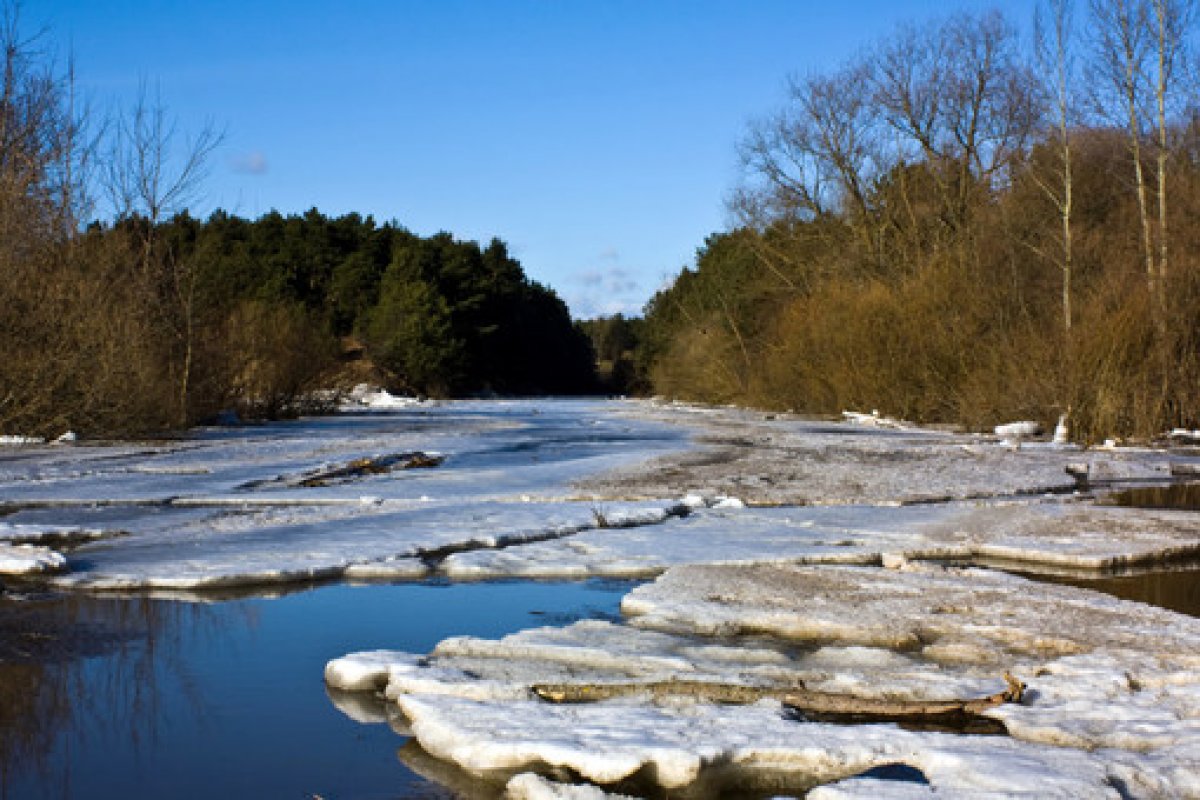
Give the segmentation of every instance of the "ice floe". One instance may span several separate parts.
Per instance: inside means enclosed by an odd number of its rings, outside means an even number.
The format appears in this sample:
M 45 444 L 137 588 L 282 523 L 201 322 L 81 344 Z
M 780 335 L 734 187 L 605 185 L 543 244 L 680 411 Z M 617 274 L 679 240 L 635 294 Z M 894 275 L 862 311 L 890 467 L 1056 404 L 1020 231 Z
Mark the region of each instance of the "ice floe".
M 674 788 L 703 784 L 790 788 L 841 781 L 827 790 L 826 797 L 856 797 L 878 787 L 865 771 L 899 763 L 920 771 L 930 786 L 914 796 L 1156 797 L 1197 795 L 1200 782 L 1200 620 L 1078 589 L 1046 585 L 991 571 L 915 567 L 903 569 L 761 565 L 680 567 L 629 594 L 622 605 L 635 627 L 597 621 L 520 632 L 496 641 L 462 637 L 445 641 L 426 656 L 380 652 L 350 655 L 330 663 L 325 674 L 332 687 L 380 690 L 401 709 L 423 750 L 483 779 L 500 780 L 521 772 L 560 769 L 617 790 L 648 783 Z M 716 682 L 761 688 L 794 686 L 867 698 L 933 700 L 993 692 L 1000 669 L 1014 669 L 1030 683 L 1026 700 L 985 711 L 1009 730 L 1006 738 L 902 730 L 892 725 L 837 725 L 793 719 L 773 696 L 748 705 L 717 705 L 686 696 L 638 695 L 635 687 L 656 682 Z M 532 684 L 565 683 L 634 685 L 632 695 L 593 703 L 553 704 L 535 698 Z
M 980 791 L 1046 798 L 1119 797 L 1100 758 L 1088 752 L 1040 748 L 1016 741 L 991 737 L 958 737 L 901 730 L 891 726 L 837 726 L 797 722 L 786 717 L 776 702 L 726 707 L 695 703 L 668 705 L 611 702 L 565 706 L 526 701 L 499 703 L 448 697 L 405 696 L 399 703 L 423 749 L 481 778 L 548 768 L 564 768 L 594 783 L 682 789 L 702 780 L 713 795 L 732 789 L 748 791 L 778 788 L 792 791 L 854 775 L 878 765 L 901 762 L 919 769 L 942 796 L 969 796 Z
M 684 498 L 692 513 L 653 527 L 620 531 L 591 529 L 570 537 L 540 541 L 509 550 L 477 550 L 449 555 L 438 571 L 456 580 L 496 577 L 556 578 L 573 577 L 651 577 L 676 564 L 782 562 L 841 564 L 892 563 L 929 559 L 1006 563 L 1028 571 L 1071 573 L 1159 563 L 1200 555 L 1200 518 L 1189 512 L 1114 507 L 1077 503 L 966 502 L 899 506 L 816 506 L 742 509 L 719 502 L 709 506 L 693 495 Z
M 532 699 L 527 685 L 544 680 L 609 681 L 723 678 L 752 685 L 787 683 L 802 675 L 816 685 L 839 664 L 878 676 L 915 669 L 913 662 L 902 654 L 818 651 L 796 663 L 784 649 L 750 643 L 738 646 L 637 630 L 600 622 L 587 622 L 556 632 L 550 629 L 525 632 L 499 640 L 448 640 L 423 660 L 403 654 L 360 654 L 330 663 L 326 680 L 343 680 L 365 687 L 387 682 L 386 696 L 398 704 L 422 748 L 478 777 L 498 780 L 528 769 L 563 768 L 598 784 L 655 784 L 675 789 L 703 780 L 713 785 L 799 787 L 856 774 L 879 764 L 902 762 L 916 766 L 944 789 L 982 786 L 1041 787 L 1047 797 L 1085 794 L 1103 786 L 1104 772 L 1098 761 L 1080 753 L 1043 752 L 1030 745 L 987 737 L 978 740 L 904 731 L 889 725 L 850 727 L 799 722 L 788 717 L 778 702 L 768 700 L 745 706 L 719 706 L 682 699 L 648 703 L 638 698 L 587 704 L 554 705 Z M 956 680 L 938 686 L 944 694 L 986 684 L 985 679 Z M 1024 776 L 1015 783 L 1003 784 L 1005 769 L 1019 769 Z
M 846 410 L 842 412 L 842 416 L 847 422 L 870 427 L 877 427 L 899 429 L 916 427 L 911 423 L 883 415 L 877 410 L 873 410 L 869 414 L 860 412 Z
M 1200 783 L 1200 621 L 1156 608 L 1126 602 L 1083 590 L 1041 584 L 990 571 L 917 569 L 904 571 L 827 567 L 686 567 L 671 571 L 654 584 L 634 590 L 623 602 L 623 611 L 635 616 L 635 623 L 656 629 L 717 635 L 751 632 L 804 641 L 838 641 L 907 651 L 929 663 L 931 671 L 1001 664 L 1028 674 L 1033 696 L 1026 704 L 1003 706 L 987 713 L 1003 721 L 1013 737 L 1041 745 L 1078 748 L 1102 755 L 1108 768 L 1133 796 L 1196 795 Z
M 238 509 L 214 516 L 209 509 L 195 509 L 190 516 L 166 514 L 153 529 L 83 547 L 73 553 L 70 572 L 55 579 L 57 586 L 99 590 L 212 588 L 339 578 L 418 578 L 429 574 L 432 566 L 450 553 L 475 549 L 504 548 L 527 542 L 567 536 L 598 525 L 589 505 L 580 503 L 511 504 L 491 502 L 467 503 L 371 503 Z M 631 503 L 612 505 L 609 526 L 659 523 L 678 511 L 677 503 Z

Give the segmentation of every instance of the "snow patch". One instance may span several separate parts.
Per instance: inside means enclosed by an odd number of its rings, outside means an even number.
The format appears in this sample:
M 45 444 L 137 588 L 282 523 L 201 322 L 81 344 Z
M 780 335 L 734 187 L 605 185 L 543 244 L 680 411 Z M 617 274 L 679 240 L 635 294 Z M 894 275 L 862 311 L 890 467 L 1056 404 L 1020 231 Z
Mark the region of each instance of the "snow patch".
M 423 401 L 419 398 L 393 395 L 385 389 L 366 384 L 358 384 L 348 393 L 342 406 L 343 410 L 366 408 L 376 410 L 392 410 L 409 408 L 421 405 Z
M 915 427 L 911 423 L 885 416 L 881 416 L 879 410 L 872 410 L 869 414 L 847 410 L 842 412 L 843 419 L 850 423 L 871 427 L 894 429 L 905 429 Z
M 41 437 L 26 436 L 20 435 L 0 435 L 0 446 L 40 445 L 45 443 L 45 439 Z
M 67 561 L 63 555 L 46 547 L 25 544 L 15 545 L 0 542 L 0 575 L 19 576 L 38 575 L 59 572 L 66 569 Z

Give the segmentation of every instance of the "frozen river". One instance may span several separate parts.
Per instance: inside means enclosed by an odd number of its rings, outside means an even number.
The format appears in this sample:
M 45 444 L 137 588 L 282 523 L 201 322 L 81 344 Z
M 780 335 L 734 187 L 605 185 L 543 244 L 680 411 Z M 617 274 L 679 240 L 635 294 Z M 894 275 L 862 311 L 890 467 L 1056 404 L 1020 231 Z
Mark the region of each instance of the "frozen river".
M 420 404 L 269 425 L 204 429 L 166 443 L 25 445 L 0 450 L 0 689 L 0 787 L 11 797 L 214 796 L 378 797 L 499 796 L 557 796 L 548 775 L 641 794 L 650 783 L 699 793 L 799 791 L 820 783 L 829 797 L 873 796 L 881 767 L 905 766 L 906 790 L 972 797 L 1018 763 L 1029 775 L 1015 785 L 1064 796 L 1119 786 L 1122 796 L 1200 795 L 1193 651 L 1200 636 L 1193 618 L 987 570 L 945 569 L 940 563 L 984 564 L 1099 588 L 1194 614 L 1197 573 L 1161 570 L 1200 555 L 1195 514 L 1097 505 L 1091 495 L 1118 485 L 1159 485 L 1200 465 L 1191 451 L 1087 450 L 914 428 L 871 417 L 825 423 L 732 410 L 603 401 L 548 400 Z M 988 713 L 1009 733 L 1002 745 L 973 743 L 978 737 L 787 721 L 771 703 L 740 707 L 615 700 L 561 712 L 526 697 L 534 681 L 673 681 L 680 677 L 755 687 L 782 681 L 853 695 L 921 698 L 988 694 L 1002 669 L 1022 670 L 1033 699 Z M 1127 699 L 1100 688 L 1123 674 L 1135 690 Z M 1097 691 L 1109 699 L 1080 715 Z

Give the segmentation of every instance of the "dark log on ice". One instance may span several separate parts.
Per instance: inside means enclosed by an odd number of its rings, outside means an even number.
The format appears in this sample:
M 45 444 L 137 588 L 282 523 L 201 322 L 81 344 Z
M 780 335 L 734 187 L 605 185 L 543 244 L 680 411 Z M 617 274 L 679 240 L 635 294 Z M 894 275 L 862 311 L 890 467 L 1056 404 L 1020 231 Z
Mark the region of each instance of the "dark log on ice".
M 322 470 L 306 475 L 299 481 L 298 485 L 307 488 L 324 486 L 334 482 L 370 475 L 384 474 L 396 470 L 406 469 L 429 468 L 439 466 L 444 460 L 444 456 L 427 454 L 420 451 L 356 459 L 344 465 Z
M 800 713 L 832 717 L 861 717 L 876 721 L 911 721 L 934 720 L 977 715 L 986 710 L 1010 702 L 1021 702 L 1026 685 L 1006 671 L 1005 676 L 1006 690 L 980 698 L 938 701 L 890 700 L 811 690 L 802 686 L 768 687 L 701 681 L 675 680 L 639 683 L 537 684 L 530 688 L 542 700 L 559 703 L 592 702 L 622 697 L 648 695 L 654 698 L 691 698 L 719 703 L 744 704 L 766 699 L 777 699 L 790 709 Z

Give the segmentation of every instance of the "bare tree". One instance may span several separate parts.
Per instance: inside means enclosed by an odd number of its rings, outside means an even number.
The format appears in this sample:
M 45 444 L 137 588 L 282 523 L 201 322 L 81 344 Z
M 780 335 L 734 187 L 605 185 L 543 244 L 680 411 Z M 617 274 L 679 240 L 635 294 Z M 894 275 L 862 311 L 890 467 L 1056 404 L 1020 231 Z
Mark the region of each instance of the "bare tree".
M 1099 79 L 1093 83 L 1097 108 L 1122 121 L 1132 160 L 1135 196 L 1137 201 L 1144 265 L 1150 295 L 1157 303 L 1161 297 L 1156 264 L 1146 178 L 1143 166 L 1144 116 L 1143 104 L 1145 95 L 1146 63 L 1149 51 L 1147 6 L 1143 0 L 1091 0 L 1094 43 L 1093 67 Z
M 910 144 L 931 167 L 945 210 L 945 222 L 954 230 L 966 223 L 975 191 L 990 191 L 997 182 L 1003 182 L 1012 159 L 1027 147 L 1036 122 L 1036 106 L 1031 92 L 1032 80 L 1017 51 L 1015 32 L 997 11 L 978 16 L 957 15 L 935 29 L 906 29 L 882 49 L 874 61 L 874 98 L 888 124 Z
M 1168 112 L 1178 92 L 1177 79 L 1187 58 L 1186 47 L 1186 32 L 1193 20 L 1195 8 L 1193 0 L 1151 0 L 1155 38 L 1156 64 L 1154 86 L 1156 121 L 1156 169 L 1158 204 L 1159 246 L 1157 279 L 1164 292 L 1168 271 L 1167 167 L 1170 148 L 1168 129 Z
M 210 158 L 225 138 L 211 123 L 206 123 L 195 136 L 181 137 L 176 120 L 170 116 L 157 90 L 151 99 L 144 83 L 136 100 L 127 112 L 118 115 L 112 127 L 111 141 L 105 164 L 105 187 L 116 218 L 126 220 L 139 217 L 148 222 L 151 236 L 155 225 L 186 208 L 199 197 L 202 185 L 208 174 Z
M 790 79 L 787 104 L 778 113 L 754 125 L 740 150 L 750 181 L 734 198 L 733 205 L 743 220 L 762 230 L 774 221 L 776 236 L 787 228 L 779 222 L 828 220 L 835 214 L 852 228 L 865 257 L 879 261 L 878 219 L 872 204 L 872 185 L 880 170 L 881 152 L 876 138 L 880 125 L 871 102 L 867 63 L 853 63 L 831 74 Z M 791 289 L 796 282 L 789 276 L 781 253 L 774 252 L 771 237 L 761 237 L 755 244 L 768 267 Z M 821 234 L 822 226 L 796 226 L 796 234 Z
M 21 230 L 3 229 L 4 239 L 43 233 L 56 241 L 75 232 L 85 195 L 81 167 L 88 154 L 86 143 L 86 118 L 75 105 L 73 68 L 60 75 L 52 58 L 39 49 L 42 31 L 26 37 L 21 33 L 18 4 L 0 4 L 0 46 L 3 50 L 0 80 L 0 201 L 4 220 L 20 220 Z
M 223 140 L 223 134 L 207 123 L 192 137 L 181 137 L 175 119 L 170 117 L 157 91 L 151 99 L 144 84 L 133 106 L 114 123 L 111 146 L 105 164 L 105 188 L 118 219 L 129 225 L 139 239 L 142 280 L 161 304 L 163 321 L 170 329 L 180 348 L 177 382 L 178 423 L 184 426 L 189 420 L 189 403 L 196 339 L 196 297 L 197 273 L 194 265 L 173 252 L 158 247 L 157 229 L 164 220 L 185 210 L 198 198 L 212 155 Z
M 1033 178 L 1056 208 L 1060 222 L 1060 248 L 1057 260 L 1061 273 L 1062 320 L 1064 333 L 1069 336 L 1072 326 L 1073 229 L 1074 187 L 1072 171 L 1072 129 L 1075 119 L 1075 105 L 1072 89 L 1074 66 L 1071 46 L 1072 34 L 1072 13 L 1071 0 L 1047 0 L 1049 31 L 1043 16 L 1043 6 L 1037 7 L 1034 24 L 1037 62 L 1043 74 L 1049 76 L 1046 89 L 1053 111 L 1052 140 L 1058 165 L 1051 180 L 1043 179 L 1035 168 L 1031 173 Z
M 1094 40 L 1093 68 L 1097 76 L 1096 106 L 1111 118 L 1120 120 L 1126 131 L 1134 175 L 1134 189 L 1138 209 L 1144 265 L 1148 288 L 1161 324 L 1167 302 L 1166 291 L 1169 252 L 1168 215 L 1170 140 L 1170 114 L 1184 95 L 1181 77 L 1186 57 L 1186 34 L 1194 15 L 1194 0 L 1091 0 Z M 1154 152 L 1153 185 L 1146 173 L 1147 150 Z M 1152 196 L 1156 209 L 1151 211 Z

